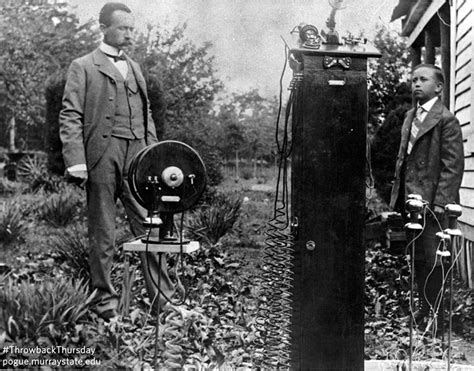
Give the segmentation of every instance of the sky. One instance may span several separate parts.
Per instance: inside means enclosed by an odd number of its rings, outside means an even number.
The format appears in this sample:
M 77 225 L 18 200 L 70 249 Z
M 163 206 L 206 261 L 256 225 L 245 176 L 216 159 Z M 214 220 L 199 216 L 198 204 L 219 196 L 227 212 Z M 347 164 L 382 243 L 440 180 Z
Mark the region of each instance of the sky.
M 120 0 L 131 8 L 136 17 L 136 28 L 144 27 L 147 23 L 175 25 L 179 23 L 188 22 L 186 36 L 199 46 L 209 40 L 213 45 L 209 52 L 215 56 L 215 67 L 217 74 L 230 92 L 244 92 L 257 87 L 265 97 L 279 94 L 279 81 L 284 61 L 284 44 L 282 36 L 290 46 L 295 45 L 291 30 L 302 23 L 315 25 L 319 30 L 326 29 L 325 23 L 331 10 L 328 0 Z M 399 0 L 346 0 L 342 2 L 345 8 L 336 13 L 336 29 L 342 37 L 349 32 L 356 35 L 361 32 L 370 40 L 378 24 L 396 31 L 400 29 L 400 21 L 390 22 L 390 17 L 393 9 Z M 97 18 L 100 9 L 108 0 L 68 0 L 73 12 L 77 14 L 82 22 Z M 287 72 L 286 80 L 291 78 L 291 73 Z

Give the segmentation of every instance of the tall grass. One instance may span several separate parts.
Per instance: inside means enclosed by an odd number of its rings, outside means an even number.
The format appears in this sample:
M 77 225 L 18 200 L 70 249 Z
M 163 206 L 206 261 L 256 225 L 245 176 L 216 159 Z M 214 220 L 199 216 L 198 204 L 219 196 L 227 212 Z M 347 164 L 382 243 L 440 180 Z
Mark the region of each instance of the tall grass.
M 3 242 L 5 244 L 9 244 L 15 242 L 22 241 L 27 230 L 27 223 L 25 220 L 21 204 L 17 199 L 12 199 L 4 204 L 0 208 L 0 242 Z
M 231 231 L 240 214 L 241 206 L 242 203 L 240 198 L 223 194 L 218 194 L 213 197 L 209 203 L 202 205 L 199 209 L 192 213 L 191 217 L 187 224 L 187 232 L 190 238 L 198 240 L 206 243 L 212 245 L 216 243 L 226 234 Z
M 65 262 L 67 267 L 74 276 L 87 280 L 89 276 L 88 249 L 87 233 L 84 227 L 79 225 L 68 229 L 59 235 L 53 236 L 51 239 L 51 249 L 57 254 L 58 258 L 61 262 Z
M 66 186 L 58 193 L 47 194 L 46 197 L 42 203 L 38 205 L 38 213 L 40 218 L 55 227 L 63 227 L 69 224 L 83 213 L 82 202 L 77 192 L 70 186 Z
M 54 343 L 61 342 L 63 335 L 75 325 L 85 318 L 91 297 L 88 293 L 87 285 L 81 280 L 74 280 L 66 277 L 50 278 L 44 281 L 32 283 L 23 281 L 19 283 L 9 276 L 4 283 L 0 296 L 4 325 L 8 335 L 14 340 L 35 340 L 41 337 L 47 337 Z

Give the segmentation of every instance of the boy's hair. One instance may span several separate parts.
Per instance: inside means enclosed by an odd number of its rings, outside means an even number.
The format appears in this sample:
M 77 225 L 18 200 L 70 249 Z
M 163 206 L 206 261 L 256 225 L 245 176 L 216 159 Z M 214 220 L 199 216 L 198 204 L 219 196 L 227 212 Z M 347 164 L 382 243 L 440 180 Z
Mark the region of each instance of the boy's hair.
M 128 12 L 126 13 L 130 13 L 132 12 L 130 8 L 124 4 L 122 3 L 115 2 L 111 2 L 105 4 L 100 11 L 99 16 L 99 24 L 103 24 L 107 27 L 111 25 L 111 17 L 113 12 L 118 10 Z
M 431 69 L 434 73 L 435 78 L 441 83 L 443 84 L 445 83 L 445 79 L 443 71 L 439 67 L 432 64 L 419 64 L 412 69 L 412 73 L 419 69 L 420 68 L 427 68 Z

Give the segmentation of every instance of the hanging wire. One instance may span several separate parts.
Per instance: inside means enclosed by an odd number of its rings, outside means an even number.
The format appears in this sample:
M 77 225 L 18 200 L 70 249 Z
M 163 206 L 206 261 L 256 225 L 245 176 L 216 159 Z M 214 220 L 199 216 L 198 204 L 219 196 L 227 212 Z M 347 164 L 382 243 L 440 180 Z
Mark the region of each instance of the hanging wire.
M 164 298 L 165 302 L 169 302 L 172 305 L 178 306 L 184 304 L 187 298 L 188 294 L 188 290 L 181 281 L 180 276 L 177 272 L 178 270 L 178 266 L 177 262 L 173 270 L 176 280 L 175 284 L 181 298 L 180 300 L 173 301 L 170 297 L 165 294 L 160 286 L 153 276 L 151 269 L 150 263 L 148 258 L 150 242 L 149 241 L 151 234 L 153 228 L 150 228 L 147 235 L 145 246 L 145 254 L 147 270 L 151 280 L 157 291 L 151 305 L 151 307 L 160 295 Z M 180 228 L 178 232 L 179 238 L 179 245 L 180 249 L 179 256 L 179 264 L 182 274 L 184 274 L 184 250 L 183 241 L 184 219 L 184 212 L 182 212 L 180 220 Z M 159 253 L 159 260 L 160 260 L 158 269 L 161 269 L 161 257 L 162 253 Z
M 275 137 L 278 153 L 278 171 L 274 205 L 273 218 L 268 222 L 267 227 L 261 278 L 261 299 L 256 320 L 258 338 L 256 342 L 257 348 L 254 364 L 265 369 L 284 368 L 290 368 L 290 332 L 292 305 L 291 291 L 292 285 L 292 266 L 294 239 L 290 232 L 288 174 L 288 160 L 291 154 L 292 146 L 290 139 L 289 126 L 291 115 L 295 121 L 295 114 L 292 109 L 295 101 L 295 86 L 290 93 L 285 112 L 283 132 L 280 133 L 283 87 L 282 83 L 288 57 L 288 49 L 285 45 L 285 62 L 280 80 L 280 98 L 275 133 Z
M 375 182 L 373 174 L 371 152 L 371 143 L 370 138 L 367 138 L 366 151 L 366 160 L 368 172 L 368 178 L 366 181 L 366 187 L 369 191 L 368 195 L 366 197 L 366 202 L 370 201 L 372 199 L 375 188 Z
M 445 21 L 441 15 L 439 9 L 437 11 L 437 15 L 439 19 L 445 26 L 450 27 L 450 23 Z
M 414 286 L 414 280 L 415 274 L 414 270 L 415 252 L 415 243 L 422 235 L 426 225 L 426 210 L 424 210 L 423 215 L 423 220 L 422 229 L 417 233 L 412 230 L 413 238 L 407 243 L 405 251 L 405 256 L 409 257 L 410 283 L 410 300 L 409 304 L 410 308 L 409 329 L 409 349 L 408 353 L 409 361 L 409 369 L 412 370 L 413 346 L 413 333 L 414 329 L 413 325 L 416 323 L 413 309 L 414 305 L 414 296 L 413 292 Z M 408 252 L 411 246 L 411 250 L 409 254 Z
M 428 280 L 433 273 L 437 265 L 438 257 L 433 264 L 430 271 L 427 276 L 420 294 L 424 296 L 425 300 L 429 303 L 432 315 L 423 331 L 418 338 L 416 343 L 412 348 L 412 331 L 410 331 L 410 342 L 409 357 L 412 357 L 413 349 L 417 349 L 425 346 L 428 333 L 432 334 L 431 339 L 433 339 L 433 345 L 435 345 L 436 338 L 435 336 L 438 330 L 438 318 L 440 311 L 444 311 L 442 304 L 444 300 L 444 295 L 449 279 L 450 288 L 450 292 L 448 312 L 449 323 L 448 334 L 448 343 L 447 368 L 450 369 L 451 357 L 452 313 L 453 278 L 452 274 L 455 266 L 464 249 L 464 245 L 461 241 L 459 250 L 453 260 L 453 247 L 454 241 L 451 239 L 451 259 L 448 270 L 446 272 L 444 263 L 441 260 L 442 277 L 443 277 L 440 289 L 437 294 L 434 303 L 430 303 L 427 296 L 426 287 Z M 407 252 L 410 245 L 414 243 L 422 235 L 426 222 L 426 213 L 429 212 L 437 222 L 440 232 L 444 231 L 433 210 L 426 206 L 423 215 L 423 228 L 407 245 Z M 441 248 L 446 249 L 446 242 L 442 239 L 438 245 L 437 252 Z M 414 320 L 414 314 L 411 305 L 410 310 L 410 314 Z M 413 280 L 410 290 L 413 291 Z M 444 330 L 442 335 L 444 340 Z M 411 275 L 415 274 L 412 270 Z

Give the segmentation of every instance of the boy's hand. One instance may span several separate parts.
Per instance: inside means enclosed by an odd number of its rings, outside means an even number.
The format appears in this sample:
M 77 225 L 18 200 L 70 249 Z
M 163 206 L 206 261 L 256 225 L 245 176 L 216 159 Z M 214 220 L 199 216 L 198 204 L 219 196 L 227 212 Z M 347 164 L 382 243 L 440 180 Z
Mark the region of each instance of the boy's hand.
M 436 217 L 440 222 L 443 221 L 444 217 L 444 215 L 445 211 L 443 207 L 436 205 L 435 205 L 433 210 Z

